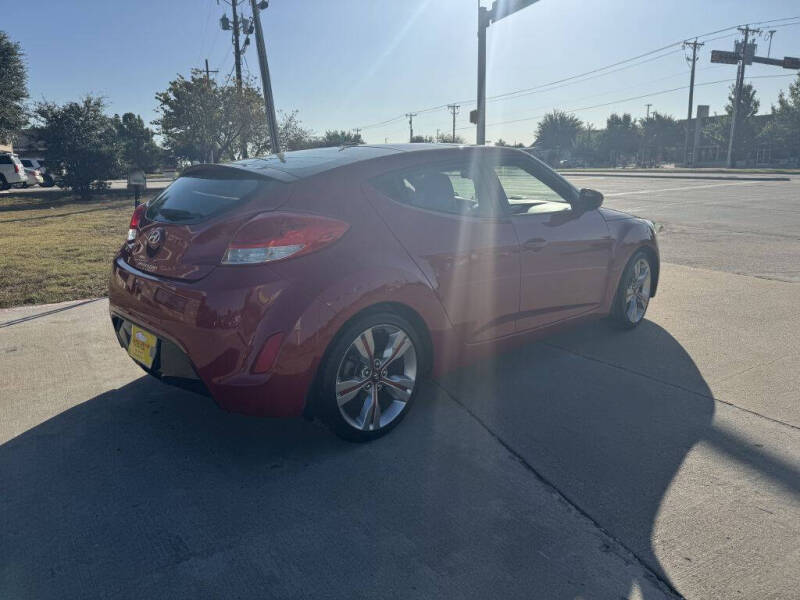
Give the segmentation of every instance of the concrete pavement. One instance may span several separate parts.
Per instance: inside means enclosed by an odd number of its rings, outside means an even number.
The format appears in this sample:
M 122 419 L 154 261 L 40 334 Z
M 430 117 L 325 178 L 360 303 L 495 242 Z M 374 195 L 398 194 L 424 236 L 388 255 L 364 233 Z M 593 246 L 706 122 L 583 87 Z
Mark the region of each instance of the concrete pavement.
M 425 383 L 417 405 L 401 428 L 377 443 L 359 446 L 340 441 L 320 426 L 299 420 L 259 420 L 222 413 L 211 400 L 161 385 L 140 372 L 117 345 L 107 320 L 107 301 L 98 301 L 0 329 L 0 354 L 4 369 L 0 392 L 5 417 L 0 425 L 0 463 L 4 492 L 0 496 L 0 596 L 14 598 L 113 597 L 429 598 L 433 597 L 674 598 L 647 567 L 560 495 L 433 382 Z M 2 323 L 28 316 L 29 309 L 0 312 Z

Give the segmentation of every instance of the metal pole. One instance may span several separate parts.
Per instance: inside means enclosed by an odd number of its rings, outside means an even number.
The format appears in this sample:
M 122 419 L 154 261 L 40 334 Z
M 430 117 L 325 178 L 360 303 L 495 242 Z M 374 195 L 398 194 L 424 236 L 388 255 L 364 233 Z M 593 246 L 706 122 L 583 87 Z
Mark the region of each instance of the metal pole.
M 489 12 L 485 7 L 479 6 L 478 13 L 478 63 L 477 86 L 477 118 L 476 145 L 485 145 L 485 120 L 486 116 L 485 112 L 486 96 L 486 43 L 487 29 L 490 23 Z
M 260 17 L 259 9 L 256 0 L 251 0 L 256 40 L 262 83 L 265 105 L 265 109 L 269 130 L 271 151 L 278 154 L 281 150 L 270 77 L 267 58 Z
M 744 78 L 747 54 L 747 50 L 750 30 L 749 26 L 745 26 L 743 30 L 744 36 L 737 75 L 734 103 L 732 113 L 727 160 L 727 168 L 735 168 L 736 160 L 734 154 L 737 123 L 740 110 L 740 103 Z

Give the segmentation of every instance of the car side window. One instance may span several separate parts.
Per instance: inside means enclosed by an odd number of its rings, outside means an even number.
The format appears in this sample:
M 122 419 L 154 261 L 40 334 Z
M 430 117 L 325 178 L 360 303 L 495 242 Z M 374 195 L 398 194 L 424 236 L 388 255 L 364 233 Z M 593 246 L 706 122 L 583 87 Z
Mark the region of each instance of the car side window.
M 427 165 L 382 175 L 372 180 L 373 186 L 394 200 L 414 207 L 432 211 L 465 216 L 482 217 L 490 216 L 494 213 L 489 195 L 483 192 L 485 188 L 481 180 L 479 169 L 457 164 L 452 163 L 441 165 Z
M 519 164 L 507 163 L 494 165 L 493 169 L 503 190 L 512 214 L 538 214 L 568 211 L 572 208 L 568 200 L 541 177 L 535 174 L 532 169 L 524 168 Z
M 0 164 L 12 164 L 12 161 L 10 157 L 6 155 L 4 156 L 0 156 Z

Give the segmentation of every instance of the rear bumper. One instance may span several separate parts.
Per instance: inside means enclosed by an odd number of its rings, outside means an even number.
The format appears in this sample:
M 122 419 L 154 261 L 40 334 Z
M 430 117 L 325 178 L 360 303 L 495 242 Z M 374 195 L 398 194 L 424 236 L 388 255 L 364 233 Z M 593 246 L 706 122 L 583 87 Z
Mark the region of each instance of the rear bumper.
M 200 378 L 187 354 L 175 343 L 162 336 L 159 340 L 159 349 L 151 368 L 141 365 L 144 370 L 165 383 L 191 391 L 198 394 L 210 396 L 210 392 Z M 121 347 L 126 350 L 130 342 L 132 322 L 112 313 L 112 324 Z
M 314 313 L 307 294 L 294 282 L 282 279 L 267 268 L 255 268 L 244 271 L 234 268 L 218 268 L 199 281 L 187 282 L 158 278 L 137 270 L 118 258 L 114 261 L 109 288 L 110 314 L 121 345 L 127 346 L 126 332 L 132 323 L 151 331 L 162 341 L 157 361 L 148 372 L 168 383 L 210 394 L 220 407 L 228 411 L 260 416 L 296 416 L 302 414 L 319 359 Z M 252 373 L 252 366 L 263 344 L 275 332 L 287 333 L 273 370 L 263 374 Z

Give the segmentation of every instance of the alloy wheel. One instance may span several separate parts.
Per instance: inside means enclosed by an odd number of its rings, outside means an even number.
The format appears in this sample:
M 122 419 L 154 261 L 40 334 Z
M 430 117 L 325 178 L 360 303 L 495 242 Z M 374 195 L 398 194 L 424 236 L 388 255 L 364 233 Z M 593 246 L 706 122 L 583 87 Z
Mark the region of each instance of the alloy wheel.
M 379 324 L 370 327 L 359 334 L 346 350 L 337 370 L 335 389 L 337 405 L 343 419 L 352 427 L 361 431 L 377 431 L 392 423 L 404 410 L 413 393 L 417 375 L 417 354 L 411 337 L 399 327 L 389 324 Z
M 632 323 L 637 323 L 643 318 L 649 302 L 651 285 L 651 270 L 648 262 L 643 256 L 634 263 L 630 280 L 625 292 L 625 314 L 628 320 Z

